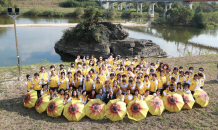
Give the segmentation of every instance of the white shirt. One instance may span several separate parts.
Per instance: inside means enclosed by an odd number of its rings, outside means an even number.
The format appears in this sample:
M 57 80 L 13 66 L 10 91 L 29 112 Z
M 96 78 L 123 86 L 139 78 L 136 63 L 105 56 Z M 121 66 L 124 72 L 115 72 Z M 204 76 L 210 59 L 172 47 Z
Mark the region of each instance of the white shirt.
M 125 102 L 124 101 L 124 95 L 121 99 L 121 101 Z M 116 96 L 121 97 L 119 95 Z
M 81 97 L 79 97 L 80 101 L 84 103 L 84 104 L 87 103 L 87 98 L 84 102 Z

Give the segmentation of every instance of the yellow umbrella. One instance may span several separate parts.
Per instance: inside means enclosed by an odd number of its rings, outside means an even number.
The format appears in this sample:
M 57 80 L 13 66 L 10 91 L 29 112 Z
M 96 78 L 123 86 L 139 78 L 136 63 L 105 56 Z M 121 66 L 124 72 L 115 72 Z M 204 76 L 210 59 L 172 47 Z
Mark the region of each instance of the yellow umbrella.
M 174 93 L 176 94 L 170 94 L 166 96 L 164 96 L 162 100 L 163 100 L 164 105 L 165 109 L 171 112 L 179 112 L 182 108 L 184 104 L 184 103 L 183 99 L 181 95 Z
M 147 113 L 149 109 L 145 101 L 144 101 L 137 99 L 135 100 L 134 100 L 128 103 L 127 109 L 127 113 L 128 117 L 129 118 L 133 120 L 138 121 L 143 119 L 146 118 L 147 114 Z
M 154 97 L 150 100 L 145 100 L 149 108 L 149 112 L 153 115 L 161 115 L 165 108 L 164 107 L 163 101 L 161 99 L 157 97 Z
M 110 100 L 106 106 L 105 105 L 106 117 L 113 121 L 115 121 L 122 120 L 126 114 L 127 113 L 126 110 L 126 103 L 125 103 L 122 101 L 118 99 L 114 99 L 116 100 Z
M 196 103 L 197 103 L 203 107 L 206 107 L 207 106 L 209 102 L 209 98 L 206 92 L 203 90 L 199 88 L 199 89 L 196 90 L 193 96 L 194 96 Z
M 191 94 L 184 92 L 182 93 L 181 93 L 184 103 L 184 105 L 182 109 L 192 109 L 193 105 L 194 105 L 195 101 L 192 95 L 193 94 Z
M 149 95 L 143 100 L 148 101 L 154 98 L 154 96 L 153 95 Z
M 99 120 L 103 119 L 105 115 L 105 111 L 104 106 L 105 108 L 105 103 L 103 102 L 99 99 L 90 99 L 90 100 L 85 106 L 85 112 L 88 117 L 92 119 Z
M 50 101 L 47 107 L 47 115 L 52 117 L 56 117 L 61 116 L 62 112 L 64 107 L 63 100 L 59 98 L 55 98 L 51 100 Z
M 50 101 L 50 95 L 46 95 L 48 94 L 44 95 L 37 100 L 36 103 L 35 107 L 37 112 L 41 114 L 41 113 L 45 111 Z
M 37 91 L 33 90 L 30 90 L 25 96 L 23 100 L 25 108 L 26 107 L 31 108 L 35 106 L 36 101 L 38 97 L 37 96 Z
M 84 104 L 79 100 L 72 100 L 72 101 L 68 103 L 64 106 L 64 110 L 63 115 L 70 121 L 78 121 L 82 119 L 85 115 L 85 113 Z

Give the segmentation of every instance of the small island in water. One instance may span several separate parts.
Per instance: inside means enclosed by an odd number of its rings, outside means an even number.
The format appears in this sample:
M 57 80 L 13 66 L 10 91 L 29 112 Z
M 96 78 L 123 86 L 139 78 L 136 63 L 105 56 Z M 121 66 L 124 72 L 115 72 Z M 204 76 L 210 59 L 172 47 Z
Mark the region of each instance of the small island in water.
M 102 12 L 92 7 L 90 7 L 85 10 L 85 20 L 79 23 L 76 27 L 65 30 L 63 35 L 61 39 L 55 44 L 56 53 L 61 52 L 66 53 L 74 56 L 81 55 L 89 55 L 94 54 L 96 58 L 101 56 L 107 59 L 111 52 L 115 55 L 127 56 L 132 57 L 138 57 L 142 56 L 147 57 L 167 57 L 168 55 L 164 50 L 160 48 L 160 46 L 150 40 L 140 39 L 128 38 L 129 34 L 128 32 L 124 30 L 122 24 L 113 24 L 110 22 L 102 22 Z

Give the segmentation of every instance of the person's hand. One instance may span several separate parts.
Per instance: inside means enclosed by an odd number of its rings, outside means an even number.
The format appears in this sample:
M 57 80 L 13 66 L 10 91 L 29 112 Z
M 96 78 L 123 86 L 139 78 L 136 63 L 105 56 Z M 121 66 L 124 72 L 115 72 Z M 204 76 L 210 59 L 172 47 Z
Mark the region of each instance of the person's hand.
M 90 100 L 90 98 L 87 99 Z
M 109 97 L 109 94 L 107 94 L 107 97 Z

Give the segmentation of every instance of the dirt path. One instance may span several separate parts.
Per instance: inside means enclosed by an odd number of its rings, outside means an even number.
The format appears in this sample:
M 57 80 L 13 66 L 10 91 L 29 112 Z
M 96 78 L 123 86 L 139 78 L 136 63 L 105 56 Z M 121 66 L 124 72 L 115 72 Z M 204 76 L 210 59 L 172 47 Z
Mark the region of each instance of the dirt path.
M 68 23 L 66 24 L 18 24 L 15 26 L 20 27 L 74 27 L 78 24 L 76 23 L 70 23 L 70 24 Z M 120 23 L 124 26 L 144 26 L 144 27 L 148 26 L 148 24 L 144 24 L 130 23 Z M 14 26 L 13 24 L 10 24 L 6 25 L 0 25 L 0 28 L 14 27 Z M 115 24 L 117 24 L 116 22 Z

